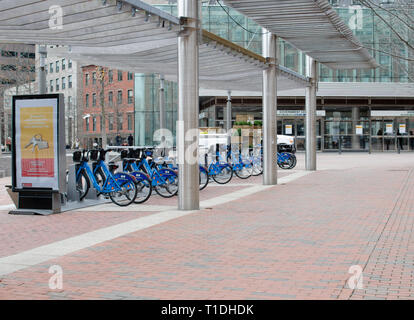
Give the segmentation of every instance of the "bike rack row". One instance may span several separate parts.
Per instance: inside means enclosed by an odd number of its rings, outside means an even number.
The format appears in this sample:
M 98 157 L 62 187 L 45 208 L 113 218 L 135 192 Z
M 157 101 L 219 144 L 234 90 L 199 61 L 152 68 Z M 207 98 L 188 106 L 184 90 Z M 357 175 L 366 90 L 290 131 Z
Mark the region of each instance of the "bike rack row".
M 165 197 L 169 197 L 177 194 L 178 190 L 178 183 L 173 195 L 164 195 L 159 191 L 158 180 L 154 184 L 153 179 L 159 179 L 167 170 L 171 176 L 174 171 L 178 182 L 178 168 L 176 164 L 176 152 L 175 148 L 159 148 L 151 146 L 139 147 L 133 146 L 129 147 L 119 146 L 115 146 L 108 150 L 85 150 L 75 152 L 74 158 L 75 162 L 69 167 L 67 181 L 67 204 L 68 210 L 72 210 L 105 203 L 110 202 L 109 199 L 100 197 L 99 192 L 92 182 L 84 199 L 81 199 L 80 194 L 77 189 L 77 180 L 76 173 L 79 167 L 79 164 L 84 156 L 85 152 L 92 155 L 90 158 L 82 160 L 92 161 L 92 166 L 99 160 L 105 161 L 106 165 L 114 167 L 115 160 L 118 160 L 118 165 L 119 171 L 130 170 L 125 172 L 133 176 L 141 177 L 135 173 L 146 175 L 149 179 L 151 186 L 151 192 L 147 199 L 137 203 L 142 203 L 149 199 L 154 188 L 159 195 Z M 249 150 L 241 150 L 240 145 L 235 144 L 230 147 L 224 144 L 217 144 L 208 148 L 200 148 L 200 190 L 203 190 L 208 184 L 212 180 L 220 184 L 225 184 L 231 181 L 234 174 L 242 179 L 246 179 L 252 176 L 256 176 L 262 174 L 262 150 L 260 144 Z M 286 169 L 291 169 L 296 163 L 296 158 L 293 154 L 283 153 L 278 154 L 278 163 L 281 168 Z M 108 161 L 105 158 L 106 153 L 111 150 L 116 152 L 116 156 Z M 289 162 L 288 166 L 283 167 L 279 162 Z M 99 159 L 102 151 L 104 151 L 104 157 Z M 293 159 L 294 156 L 294 162 L 293 166 L 289 159 Z M 131 164 L 133 169 L 130 169 Z

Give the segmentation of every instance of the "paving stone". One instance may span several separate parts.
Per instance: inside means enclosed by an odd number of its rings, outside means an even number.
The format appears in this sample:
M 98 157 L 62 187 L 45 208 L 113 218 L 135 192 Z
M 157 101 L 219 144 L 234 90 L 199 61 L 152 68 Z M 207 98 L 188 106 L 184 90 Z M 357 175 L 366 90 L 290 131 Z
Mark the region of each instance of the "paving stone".
M 326 154 L 319 156 L 325 163 L 324 169 L 284 185 L 279 185 L 235 201 L 207 209 L 136 232 L 3 276 L 0 282 L 0 298 L 95 299 L 364 299 L 414 299 L 414 215 L 412 211 L 414 207 L 414 154 L 383 155 L 375 163 L 376 155 L 344 155 L 340 157 Z M 0 253 L 3 257 L 43 245 L 154 213 L 126 211 L 108 212 L 81 211 L 46 217 L 11 216 L 0 213 L 0 224 L 9 226 L 0 230 Z M 54 264 L 62 266 L 64 291 L 56 293 L 47 288 L 50 275 L 47 269 Z M 349 268 L 359 264 L 363 269 L 363 289 L 348 288 Z M 201 193 L 203 198 L 214 197 L 239 190 L 245 187 L 216 186 Z M 175 206 L 177 199 L 153 198 L 151 204 Z M 249 181 L 260 184 L 262 176 Z M 404 167 L 407 171 L 389 171 Z M 375 162 L 369 167 L 365 161 Z

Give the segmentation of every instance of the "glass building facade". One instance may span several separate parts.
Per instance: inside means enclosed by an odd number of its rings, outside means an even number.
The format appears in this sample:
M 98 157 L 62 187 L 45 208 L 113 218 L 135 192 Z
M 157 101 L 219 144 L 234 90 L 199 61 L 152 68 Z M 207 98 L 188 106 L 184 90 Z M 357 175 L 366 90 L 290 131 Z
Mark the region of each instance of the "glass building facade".
M 377 151 L 414 150 L 414 91 L 412 97 L 322 97 L 318 97 L 317 132 L 318 149 L 324 151 L 354 150 L 361 151 Z M 339 15 L 378 62 L 380 67 L 374 70 L 335 70 L 319 65 L 320 82 L 332 82 L 348 84 L 352 82 L 406 84 L 411 82 L 414 74 L 413 63 L 407 62 L 412 56 L 407 45 L 390 29 L 390 25 L 409 39 L 414 39 L 413 30 L 407 26 L 398 22 L 395 13 L 382 12 L 379 18 L 371 9 L 363 8 L 355 1 L 330 0 Z M 261 35 L 262 29 L 255 23 L 231 8 L 205 4 L 202 9 L 203 28 L 254 52 L 260 54 L 262 43 Z M 153 134 L 159 127 L 159 76 L 138 74 L 135 78 L 136 107 L 135 112 L 135 129 L 136 141 L 141 145 L 154 145 Z M 296 137 L 297 150 L 303 150 L 305 143 L 304 113 L 305 105 L 304 97 L 278 97 L 278 134 L 286 134 L 286 127 L 292 128 L 292 135 Z M 202 97 L 200 109 L 200 127 L 224 127 L 224 118 L 226 102 L 224 97 Z M 279 41 L 280 56 L 279 63 L 284 66 L 304 75 L 305 71 L 305 55 L 287 42 Z M 237 114 L 249 114 L 254 116 L 255 120 L 262 120 L 262 112 L 261 98 L 245 97 L 233 97 L 233 123 Z M 166 83 L 167 125 L 175 137 L 175 125 L 177 118 L 177 87 L 175 83 Z M 156 5 L 172 15 L 177 15 L 177 5 Z
M 334 70 L 319 64 L 320 81 L 327 82 L 410 82 L 410 74 L 414 73 L 413 64 L 396 57 L 412 58 L 406 44 L 402 41 L 392 32 L 390 27 L 394 28 L 407 39 L 412 39 L 414 44 L 414 30 L 408 26 L 400 23 L 395 14 L 380 10 L 380 17 L 376 15 L 373 10 L 358 5 L 356 1 L 348 1 L 346 7 L 338 7 L 343 2 L 336 0 L 330 0 L 338 14 L 354 33 L 363 45 L 368 48 L 371 54 L 381 66 L 375 70 Z M 261 35 L 262 29 L 254 22 L 231 8 L 218 5 L 204 5 L 202 9 L 202 24 L 203 28 L 256 53 L 261 54 Z M 280 64 L 297 72 L 304 75 L 305 71 L 305 55 L 287 42 L 281 40 L 279 44 L 280 56 Z M 173 15 L 177 15 L 177 5 L 159 5 L 158 7 Z
M 159 104 L 160 92 L 160 80 L 158 75 L 139 74 L 135 74 L 135 140 L 137 145 L 144 146 L 154 145 L 154 132 L 160 128 Z M 172 132 L 175 140 L 178 98 L 178 90 L 176 82 L 164 81 L 164 87 L 166 118 L 166 128 Z

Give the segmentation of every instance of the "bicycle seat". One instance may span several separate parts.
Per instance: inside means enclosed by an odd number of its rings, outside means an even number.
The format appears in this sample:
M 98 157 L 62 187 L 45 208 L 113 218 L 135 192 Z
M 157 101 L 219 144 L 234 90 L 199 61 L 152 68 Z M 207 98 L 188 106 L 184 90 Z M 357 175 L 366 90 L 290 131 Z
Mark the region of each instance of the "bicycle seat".
M 90 156 L 90 160 L 92 161 L 96 161 L 98 160 L 99 150 L 90 150 L 89 152 Z
M 82 158 L 82 152 L 80 151 L 75 151 L 73 154 L 73 162 L 77 163 L 81 162 Z

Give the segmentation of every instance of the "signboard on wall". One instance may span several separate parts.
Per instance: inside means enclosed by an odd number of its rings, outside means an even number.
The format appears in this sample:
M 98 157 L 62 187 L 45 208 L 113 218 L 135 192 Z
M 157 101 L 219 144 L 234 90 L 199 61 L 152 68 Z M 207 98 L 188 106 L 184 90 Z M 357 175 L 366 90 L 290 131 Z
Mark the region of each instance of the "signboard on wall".
M 386 126 L 386 133 L 389 134 L 393 134 L 393 124 L 391 123 L 387 123 Z
M 61 102 L 63 95 L 41 95 L 37 96 L 17 96 L 13 97 L 13 174 L 12 180 L 13 190 L 44 189 L 59 191 L 60 187 L 64 182 L 62 176 L 62 172 L 59 171 L 59 161 L 62 157 L 61 152 L 65 152 L 64 145 L 64 114 L 62 125 Z M 63 173 L 66 168 L 66 163 L 60 163 L 63 167 Z
M 287 124 L 286 126 L 285 124 L 285 134 L 287 135 L 291 135 L 292 133 L 292 126 L 291 124 Z
M 356 125 L 356 135 L 363 135 L 363 126 L 361 125 Z
M 371 110 L 371 117 L 413 117 L 414 115 L 414 110 Z
M 405 134 L 406 132 L 406 124 L 399 124 L 399 133 L 401 134 Z
M 306 111 L 304 110 L 277 110 L 277 116 L 306 116 Z M 327 116 L 326 115 L 326 111 L 324 110 L 316 110 L 316 116 L 321 117 Z

